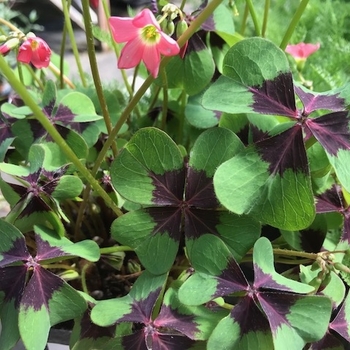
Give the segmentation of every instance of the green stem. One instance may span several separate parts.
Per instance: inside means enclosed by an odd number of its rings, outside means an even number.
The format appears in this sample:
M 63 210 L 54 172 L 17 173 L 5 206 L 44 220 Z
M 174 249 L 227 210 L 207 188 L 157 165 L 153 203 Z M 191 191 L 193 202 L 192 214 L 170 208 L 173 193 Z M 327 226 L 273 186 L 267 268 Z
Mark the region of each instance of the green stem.
M 247 3 L 246 3 L 243 15 L 243 17 L 240 29 L 240 33 L 243 37 L 246 27 L 249 13 L 249 9 Z
M 13 89 L 14 89 L 23 100 L 26 105 L 31 109 L 35 117 L 42 125 L 63 152 L 79 171 L 83 178 L 84 176 L 91 186 L 104 200 L 107 206 L 109 206 L 118 216 L 122 215 L 122 212 L 100 185 L 98 181 L 94 178 L 86 167 L 81 162 L 59 133 L 34 100 L 24 85 L 21 83 L 8 65 L 4 58 L 0 54 L 0 69 Z
M 289 25 L 284 36 L 280 45 L 280 48 L 284 51 L 286 48 L 295 29 L 301 17 L 304 12 L 306 7 L 308 4 L 309 0 L 301 0 L 300 4 Z
M 27 63 L 26 67 L 31 75 L 33 79 L 37 84 L 40 89 L 43 90 L 44 90 L 44 86 L 42 82 L 35 73 L 32 67 L 28 64 Z
M 66 0 L 62 0 L 62 6 L 64 15 L 65 23 L 66 28 L 69 36 L 73 52 L 76 62 L 78 70 L 81 80 L 83 86 L 86 87 L 87 85 L 86 79 L 84 73 L 81 62 L 80 57 L 77 46 L 71 21 L 69 12 L 69 8 Z M 70 7 L 70 2 L 69 5 Z
M 86 263 L 83 267 L 81 271 L 81 281 L 83 293 L 84 291 L 87 294 L 89 294 L 88 287 L 87 289 L 86 276 L 86 270 L 90 267 L 90 263 Z
M 270 6 L 270 0 L 265 0 L 264 14 L 263 21 L 261 36 L 264 37 L 265 37 L 267 26 L 269 12 Z
M 135 250 L 127 246 L 113 246 L 111 247 L 100 248 L 100 253 L 101 255 L 106 254 L 110 254 L 118 252 L 133 251 Z
M 275 248 L 273 251 L 274 255 L 285 256 L 289 256 L 307 258 L 305 259 L 317 260 L 315 259 L 319 256 L 315 253 L 312 253 L 302 252 L 290 250 Z
M 183 10 L 187 0 L 182 0 L 181 3 L 180 7 L 179 7 L 182 12 Z
M 65 88 L 64 87 L 64 76 L 63 78 L 64 72 L 64 56 L 66 47 L 67 29 L 67 28 L 64 24 L 62 32 L 62 39 L 60 49 L 60 58 L 59 69 L 61 73 L 59 76 L 60 86 L 61 89 Z
M 162 70 L 161 75 L 162 75 L 163 95 L 162 113 L 161 122 L 161 129 L 165 131 L 166 130 L 166 126 L 168 110 L 168 89 L 167 76 L 165 70 Z
M 139 89 L 132 98 L 122 113 L 117 123 L 109 135 L 106 141 L 95 162 L 94 168 L 92 170 L 93 174 L 100 166 L 108 150 L 114 141 L 119 131 L 122 126 L 126 121 L 134 108 L 136 107 L 138 102 L 148 89 L 154 80 L 153 76 L 149 75 Z M 187 30 L 183 33 L 177 41 L 179 46 L 182 47 L 189 39 L 199 28 L 204 22 L 214 11 L 221 3 L 224 0 L 212 0 L 208 5 L 198 16 L 191 24 Z M 171 59 L 173 57 L 164 57 L 161 62 L 159 70 L 163 70 L 166 65 Z
M 187 99 L 187 95 L 185 91 L 183 90 L 181 94 L 181 102 L 180 106 L 181 106 L 179 114 L 179 123 L 177 139 L 179 144 L 181 144 L 183 141 L 183 132 L 185 117 L 185 110 Z
M 82 2 L 84 23 L 86 35 L 88 54 L 92 75 L 96 91 L 98 97 L 104 120 L 108 134 L 112 131 L 112 124 L 109 113 L 106 100 L 104 95 L 101 81 L 97 64 L 93 33 L 92 28 L 92 23 L 89 10 L 90 11 L 89 0 L 83 0 Z M 112 148 L 114 156 L 116 156 L 117 152 L 116 144 L 114 142 Z
M 261 32 L 260 27 L 258 20 L 258 17 L 255 10 L 254 6 L 252 2 L 252 0 L 246 0 L 247 6 L 248 4 L 249 11 L 253 21 L 255 29 L 255 32 L 256 36 L 261 36 Z

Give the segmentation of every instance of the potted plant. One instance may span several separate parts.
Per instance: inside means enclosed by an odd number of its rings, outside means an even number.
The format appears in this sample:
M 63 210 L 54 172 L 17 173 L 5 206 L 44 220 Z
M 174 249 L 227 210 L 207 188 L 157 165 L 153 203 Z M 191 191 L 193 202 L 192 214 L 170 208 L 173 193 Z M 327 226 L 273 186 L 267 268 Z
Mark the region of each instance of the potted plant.
M 335 72 L 328 72 L 321 62 L 329 58 L 329 69 L 345 61 L 342 55 L 329 57 L 321 51 L 329 45 L 350 48 L 345 29 L 334 30 L 333 39 L 310 36 L 317 31 L 303 21 L 333 14 L 340 24 L 346 21 L 346 12 L 329 2 L 320 13 L 321 0 L 309 6 L 307 0 L 285 7 L 281 0 L 270 10 L 270 2 L 255 6 L 249 1 L 238 3 L 218 0 L 206 1 L 196 9 L 187 10 L 184 0 L 179 6 L 160 1 L 128 17 L 109 16 L 107 3 L 102 1 L 109 25 L 109 33 L 92 26 L 89 16 L 89 1 L 82 0 L 83 11 L 92 77 L 87 77 L 82 69 L 69 16 L 69 5 L 62 0 L 66 34 L 70 37 L 81 80 L 71 81 L 64 63 L 64 48 L 57 56 L 39 35 L 21 32 L 10 22 L 2 19 L 0 70 L 14 91 L 1 106 L 0 131 L 0 189 L 11 210 L 0 222 L 0 313 L 2 326 L 0 349 L 12 349 L 20 338 L 27 350 L 45 349 L 51 327 L 71 326 L 70 349 L 87 349 L 345 349 L 350 341 L 350 297 L 348 293 L 350 254 L 350 155 L 349 106 L 350 92 L 345 64 Z M 107 43 L 115 52 L 123 83 L 105 85 L 100 81 L 93 39 Z M 18 69 L 12 70 L 5 55 L 15 53 Z M 128 79 L 125 69 L 133 69 L 132 79 Z M 136 77 L 143 81 L 137 89 Z M 286 26 L 284 18 L 292 18 Z

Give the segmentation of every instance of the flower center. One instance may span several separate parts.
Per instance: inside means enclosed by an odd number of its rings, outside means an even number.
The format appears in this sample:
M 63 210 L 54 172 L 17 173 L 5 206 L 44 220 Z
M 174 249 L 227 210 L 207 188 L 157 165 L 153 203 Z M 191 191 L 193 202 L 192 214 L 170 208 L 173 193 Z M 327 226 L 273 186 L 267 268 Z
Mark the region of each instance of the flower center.
M 38 49 L 39 45 L 39 44 L 36 40 L 32 40 L 30 44 L 30 45 L 32 49 L 33 51 L 34 49 L 34 51 Z
M 145 42 L 150 43 L 157 43 L 160 39 L 160 35 L 158 29 L 153 25 L 148 25 L 144 27 L 141 32 L 141 36 L 144 40 Z

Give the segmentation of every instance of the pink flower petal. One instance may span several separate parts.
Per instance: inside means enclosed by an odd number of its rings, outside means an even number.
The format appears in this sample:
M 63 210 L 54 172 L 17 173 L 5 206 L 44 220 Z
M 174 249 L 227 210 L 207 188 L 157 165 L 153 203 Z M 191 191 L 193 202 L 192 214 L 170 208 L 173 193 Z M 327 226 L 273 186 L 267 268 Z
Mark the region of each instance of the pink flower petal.
M 129 41 L 135 38 L 135 37 L 139 35 L 139 29 L 135 27 L 133 23 L 133 19 L 129 18 L 114 17 L 110 17 L 109 21 L 114 39 L 117 43 L 121 43 Z
M 133 19 L 133 23 L 136 27 L 141 28 L 142 28 L 148 25 L 153 25 L 159 30 L 161 29 L 160 26 L 152 12 L 148 9 L 147 8 L 143 10 Z
M 160 56 L 157 45 L 146 45 L 144 49 L 143 58 L 145 65 L 154 78 L 158 76 L 160 61 Z
M 157 48 L 160 53 L 165 56 L 172 56 L 177 55 L 180 51 L 180 49 L 176 41 L 167 35 L 162 32 L 161 33 L 161 38 L 158 44 L 157 43 Z
M 144 52 L 144 45 L 141 40 L 142 39 L 136 38 L 133 40 L 128 42 L 123 48 L 121 52 L 121 55 L 118 61 L 118 68 L 123 69 L 127 69 L 132 68 L 139 64 L 141 62 Z
M 293 56 L 294 58 L 299 59 L 304 59 L 308 58 L 311 54 L 315 52 L 320 48 L 320 44 L 319 43 L 315 44 L 305 43 L 298 43 L 300 44 L 292 45 L 287 45 L 286 49 L 285 51 Z
M 19 51 L 17 58 L 18 61 L 24 63 L 30 63 L 32 56 L 32 50 L 30 44 L 30 42 L 25 42 L 20 46 Z

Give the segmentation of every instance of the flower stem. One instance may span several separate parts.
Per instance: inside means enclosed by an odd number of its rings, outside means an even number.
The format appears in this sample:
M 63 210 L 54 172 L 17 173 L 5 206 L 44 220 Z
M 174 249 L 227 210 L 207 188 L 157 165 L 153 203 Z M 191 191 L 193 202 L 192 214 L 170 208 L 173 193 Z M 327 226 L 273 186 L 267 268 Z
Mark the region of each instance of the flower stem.
M 248 4 L 249 11 L 251 15 L 254 24 L 255 30 L 256 37 L 257 36 L 261 36 L 261 32 L 259 22 L 258 24 L 258 19 L 254 6 L 252 2 L 252 0 L 246 0 L 247 6 Z
M 78 70 L 81 80 L 83 86 L 86 87 L 87 85 L 86 79 L 84 73 L 81 62 L 80 57 L 77 46 L 71 21 L 69 12 L 70 0 L 68 6 L 66 0 L 62 0 L 62 6 L 64 15 L 65 23 L 66 28 L 69 36 L 73 52 L 76 62 Z
M 264 14 L 263 21 L 262 29 L 261 34 L 262 37 L 265 37 L 267 27 L 268 17 L 270 6 L 271 5 L 270 0 L 265 0 Z
M 284 36 L 280 45 L 280 48 L 284 51 L 286 48 L 295 29 L 301 17 L 304 12 L 309 0 L 301 0 L 300 4 L 289 25 Z
M 93 189 L 103 198 L 107 206 L 109 206 L 118 216 L 122 215 L 122 212 L 100 185 L 96 179 L 95 179 L 69 146 L 56 129 L 51 123 L 41 109 L 36 103 L 24 85 L 21 83 L 8 65 L 4 58 L 0 54 L 0 69 L 7 80 L 12 87 L 19 95 L 27 106 L 31 109 L 35 117 L 42 125 L 63 152 L 90 184 Z
M 240 29 L 240 34 L 243 36 L 244 35 L 247 23 L 248 16 L 249 12 L 249 9 L 247 4 L 246 2 L 245 8 L 243 13 L 243 17 Z
M 112 124 L 105 97 L 103 92 L 102 85 L 97 64 L 95 49 L 94 40 L 92 29 L 92 24 L 89 10 L 90 8 L 89 4 L 89 0 L 82 0 L 83 15 L 86 35 L 88 54 L 92 75 L 96 91 L 99 101 L 107 131 L 110 133 L 112 129 Z M 113 143 L 112 146 L 113 155 L 116 157 L 117 151 L 116 143 Z
M 168 112 L 168 87 L 167 76 L 165 70 L 162 70 L 161 74 L 162 76 L 163 100 L 162 109 L 161 128 L 161 129 L 165 131 Z

